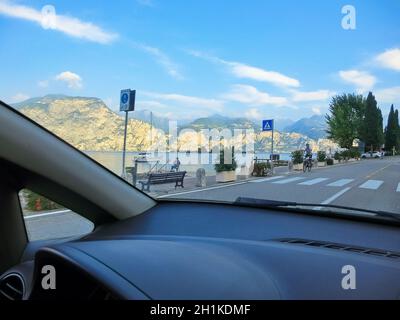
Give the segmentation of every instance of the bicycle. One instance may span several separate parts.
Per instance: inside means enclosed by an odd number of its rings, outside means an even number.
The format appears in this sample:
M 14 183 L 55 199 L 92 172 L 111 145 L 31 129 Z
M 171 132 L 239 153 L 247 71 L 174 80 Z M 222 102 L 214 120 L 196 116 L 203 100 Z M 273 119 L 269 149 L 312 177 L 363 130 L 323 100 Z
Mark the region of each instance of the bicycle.
M 306 172 L 308 169 L 308 172 L 311 172 L 312 164 L 312 159 L 310 158 L 308 158 L 304 160 L 303 165 L 303 172 Z

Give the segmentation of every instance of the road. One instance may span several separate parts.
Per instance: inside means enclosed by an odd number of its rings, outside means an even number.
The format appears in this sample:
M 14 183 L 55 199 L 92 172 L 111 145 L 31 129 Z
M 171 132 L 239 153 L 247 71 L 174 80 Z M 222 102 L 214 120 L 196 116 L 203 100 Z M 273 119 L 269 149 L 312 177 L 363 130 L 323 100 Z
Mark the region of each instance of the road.
M 170 198 L 174 197 L 196 199 L 224 200 L 233 201 L 239 196 L 274 200 L 303 202 L 317 204 L 333 204 L 375 210 L 381 210 L 400 214 L 400 157 L 388 157 L 384 159 L 369 159 L 346 164 L 314 169 L 309 173 L 298 172 L 287 175 L 280 175 L 272 177 L 234 184 L 230 186 L 220 186 L 209 189 L 185 192 L 163 196 L 163 198 Z
M 378 159 L 370 159 L 346 164 L 314 169 L 309 173 L 298 172 L 287 174 L 282 174 L 271 177 L 239 182 L 228 185 L 224 184 L 203 189 L 180 192 L 161 196 L 160 198 L 201 199 L 228 201 L 233 201 L 239 196 L 265 199 L 311 203 L 316 205 L 325 204 L 333 204 L 366 209 L 386 211 L 400 214 L 400 157 L 389 157 L 382 160 Z M 48 239 L 87 234 L 92 230 L 94 224 L 69 210 L 60 210 L 26 217 L 26 224 L 30 240 Z
M 59 238 L 80 236 L 88 233 L 93 230 L 93 223 L 79 215 L 67 209 L 65 210 L 60 210 L 25 216 L 25 220 L 29 241 L 54 239 Z

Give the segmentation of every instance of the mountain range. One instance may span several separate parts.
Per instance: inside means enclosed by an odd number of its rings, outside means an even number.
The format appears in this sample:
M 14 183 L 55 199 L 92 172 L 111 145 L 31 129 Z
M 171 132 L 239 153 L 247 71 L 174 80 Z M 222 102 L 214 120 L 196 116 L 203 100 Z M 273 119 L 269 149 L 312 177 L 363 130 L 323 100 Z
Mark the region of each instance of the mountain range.
M 29 99 L 13 105 L 16 109 L 64 139 L 81 150 L 106 151 L 122 150 L 124 126 L 124 116 L 108 108 L 102 100 L 94 97 L 73 97 L 62 95 L 48 95 L 43 97 Z M 323 117 L 314 116 L 314 117 L 302 119 L 291 124 L 281 131 L 277 130 L 274 136 L 274 140 L 277 152 L 288 152 L 304 146 L 307 141 L 316 149 L 334 146 L 329 140 L 323 139 L 325 123 Z M 179 129 L 188 128 L 198 131 L 202 129 L 253 129 L 255 133 L 255 148 L 262 151 L 269 150 L 271 141 L 271 132 L 261 132 L 261 125 L 251 120 L 244 118 L 231 118 L 216 114 L 209 117 L 196 119 L 185 126 L 181 125 Z M 128 122 L 127 149 L 133 151 L 147 150 L 150 146 L 150 133 L 160 141 L 166 138 L 165 134 L 155 129 L 151 130 L 150 119 L 150 112 L 141 110 L 132 112 Z M 193 133 L 189 133 L 179 139 L 179 147 L 183 150 L 197 150 L 196 142 L 198 138 L 193 136 Z M 168 132 L 168 119 L 153 115 L 153 127 Z
M 325 121 L 325 116 L 321 115 L 315 115 L 308 118 L 303 118 L 299 120 L 288 126 L 284 127 L 283 131 L 288 132 L 294 132 L 298 133 L 303 134 L 313 139 L 317 139 L 326 138 L 327 134 L 326 132 L 327 128 L 326 119 Z

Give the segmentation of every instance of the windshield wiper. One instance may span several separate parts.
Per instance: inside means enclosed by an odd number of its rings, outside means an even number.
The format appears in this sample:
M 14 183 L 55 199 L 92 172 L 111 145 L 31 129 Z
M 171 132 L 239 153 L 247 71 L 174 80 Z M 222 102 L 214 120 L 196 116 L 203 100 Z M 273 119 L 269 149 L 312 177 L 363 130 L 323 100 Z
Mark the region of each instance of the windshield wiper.
M 296 208 L 303 207 L 313 207 L 315 211 L 320 210 L 320 208 L 327 208 L 340 209 L 350 211 L 354 211 L 361 212 L 365 214 L 372 215 L 380 217 L 393 219 L 400 222 L 400 214 L 391 213 L 389 212 L 358 208 L 351 207 L 338 205 L 324 204 L 303 203 L 287 201 L 281 201 L 262 199 L 253 198 L 245 197 L 239 197 L 232 203 L 238 205 L 244 205 L 261 208 L 267 208 L 292 207 Z M 329 210 L 328 212 L 333 213 L 337 213 L 339 212 Z

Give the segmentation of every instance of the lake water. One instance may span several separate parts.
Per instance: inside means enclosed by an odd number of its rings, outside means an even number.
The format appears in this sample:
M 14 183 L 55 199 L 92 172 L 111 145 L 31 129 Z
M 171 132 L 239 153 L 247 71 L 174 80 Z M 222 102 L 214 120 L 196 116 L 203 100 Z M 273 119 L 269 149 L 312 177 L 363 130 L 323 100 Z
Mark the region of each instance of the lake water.
M 184 170 L 193 175 L 199 167 L 204 168 L 207 174 L 210 175 L 215 174 L 214 165 L 219 155 L 216 153 L 202 153 L 192 152 L 188 153 L 182 152 L 171 152 L 169 153 L 159 153 L 157 156 L 152 154 L 147 157 L 152 160 L 147 163 L 140 163 L 138 167 L 138 172 L 141 173 L 146 172 L 153 167 L 158 169 L 161 168 L 169 170 L 170 166 L 178 155 L 181 164 L 180 170 Z M 103 165 L 118 175 L 122 174 L 122 159 L 123 153 L 121 152 L 86 151 L 85 153 L 95 160 Z M 239 153 L 234 156 L 239 168 L 243 165 L 249 166 L 254 158 L 263 159 L 268 159 L 270 155 L 269 153 L 244 154 Z M 126 152 L 126 166 L 134 166 L 134 158 L 139 156 L 139 152 Z M 290 160 L 290 153 L 284 153 L 279 155 L 281 160 Z

